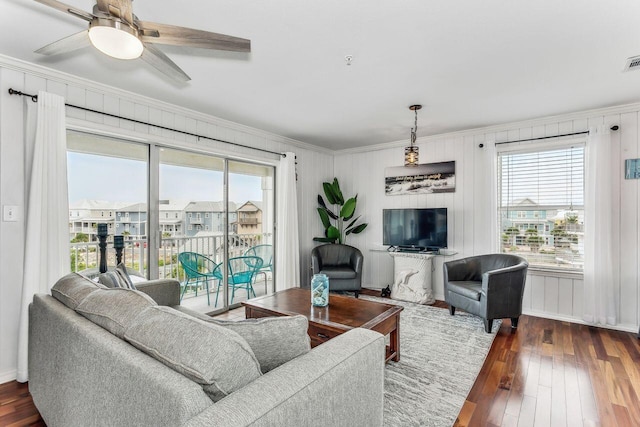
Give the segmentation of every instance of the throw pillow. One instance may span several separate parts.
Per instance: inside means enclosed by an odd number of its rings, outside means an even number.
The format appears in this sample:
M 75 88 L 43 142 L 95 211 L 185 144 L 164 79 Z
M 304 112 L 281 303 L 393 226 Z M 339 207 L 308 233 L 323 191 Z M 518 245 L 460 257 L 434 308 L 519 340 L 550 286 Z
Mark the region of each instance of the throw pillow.
M 126 267 L 124 263 L 120 263 L 113 271 L 109 271 L 100 274 L 99 278 L 99 282 L 106 286 L 110 288 L 117 288 L 136 289 L 127 271 Z
M 91 293 L 105 287 L 103 285 L 96 283 L 77 273 L 70 273 L 59 279 L 51 290 L 51 295 L 66 306 L 73 310 Z
M 236 333 L 223 327 L 207 323 L 168 307 L 155 306 L 144 310 L 126 330 L 124 338 L 134 346 L 201 385 L 206 394 L 215 402 L 250 383 L 261 376 L 259 363 L 246 341 Z
M 250 346 L 260 364 L 261 371 L 265 373 L 293 359 L 310 351 L 310 339 L 308 335 L 308 321 L 306 317 L 301 315 L 268 317 L 256 319 L 248 319 L 237 321 L 220 320 L 177 305 L 174 307 L 178 310 L 191 315 L 211 324 L 222 326 L 239 334 Z
M 106 329 L 118 337 L 123 338 L 125 331 L 128 327 L 143 310 L 151 306 L 157 305 L 153 299 L 147 295 L 139 291 L 120 288 L 105 288 L 88 295 L 74 310 L 94 323 Z

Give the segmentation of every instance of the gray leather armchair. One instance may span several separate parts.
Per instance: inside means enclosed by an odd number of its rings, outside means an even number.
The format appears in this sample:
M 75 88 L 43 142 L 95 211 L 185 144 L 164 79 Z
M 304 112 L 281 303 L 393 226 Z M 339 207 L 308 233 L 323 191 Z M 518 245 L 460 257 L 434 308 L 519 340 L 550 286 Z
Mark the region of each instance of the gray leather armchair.
M 326 244 L 313 248 L 311 255 L 313 274 L 324 274 L 328 276 L 329 280 L 329 291 L 354 291 L 357 299 L 361 288 L 363 257 L 361 252 L 356 248 L 348 245 L 338 244 Z
M 490 333 L 492 328 L 494 319 L 511 318 L 512 328 L 517 328 L 518 320 L 522 312 L 522 302 L 528 265 L 526 260 L 518 256 L 506 254 L 490 254 L 465 258 L 444 263 L 444 282 L 445 300 L 449 305 L 450 314 L 454 316 L 456 307 L 483 318 L 486 333 Z

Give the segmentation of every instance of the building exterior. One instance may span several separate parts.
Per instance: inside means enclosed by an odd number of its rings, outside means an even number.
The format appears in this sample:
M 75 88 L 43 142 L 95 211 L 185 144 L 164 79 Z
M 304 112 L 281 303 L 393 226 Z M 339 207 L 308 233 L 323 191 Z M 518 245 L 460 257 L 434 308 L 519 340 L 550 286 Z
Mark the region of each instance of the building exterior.
M 222 233 L 224 230 L 224 204 L 220 201 L 215 202 L 209 201 L 195 201 L 188 204 L 184 210 L 184 230 L 183 235 L 187 237 L 193 237 L 199 232 L 217 232 Z M 236 220 L 236 215 L 234 212 L 236 209 L 236 204 L 233 202 L 229 202 L 229 208 L 230 216 L 229 220 L 230 228 L 229 232 L 234 232 L 231 226 Z
M 109 235 L 119 234 L 115 232 L 116 212 L 119 208 L 123 207 L 127 203 L 118 203 L 85 199 L 75 203 L 70 204 L 69 215 L 69 225 L 70 241 L 82 234 L 88 235 L 89 241 L 97 241 L 97 223 L 107 223 Z
M 236 234 L 241 235 L 254 234 L 258 234 L 262 232 L 262 202 L 256 201 L 248 201 L 237 209 L 237 219 L 235 223 Z

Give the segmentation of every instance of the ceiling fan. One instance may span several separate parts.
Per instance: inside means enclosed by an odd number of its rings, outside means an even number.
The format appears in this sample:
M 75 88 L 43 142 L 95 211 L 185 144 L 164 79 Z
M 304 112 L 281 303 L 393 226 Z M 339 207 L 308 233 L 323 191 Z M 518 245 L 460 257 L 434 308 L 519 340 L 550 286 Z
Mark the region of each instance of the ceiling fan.
M 133 59 L 140 58 L 161 72 L 177 80 L 189 81 L 190 77 L 160 50 L 154 44 L 172 45 L 241 52 L 251 52 L 251 40 L 221 34 L 188 28 L 139 20 L 132 10 L 132 0 L 98 0 L 91 13 L 55 0 L 35 0 L 35 1 L 82 19 L 89 23 L 88 29 L 64 38 L 38 49 L 36 53 L 47 55 L 54 55 L 73 51 L 91 45 L 107 55 L 120 59 Z

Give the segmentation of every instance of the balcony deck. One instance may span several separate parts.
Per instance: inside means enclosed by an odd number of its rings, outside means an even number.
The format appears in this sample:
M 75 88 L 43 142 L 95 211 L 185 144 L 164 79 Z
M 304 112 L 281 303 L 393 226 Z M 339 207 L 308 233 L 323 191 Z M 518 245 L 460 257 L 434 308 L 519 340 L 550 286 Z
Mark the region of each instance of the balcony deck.
M 209 297 L 211 305 L 207 305 L 207 300 L 206 289 L 202 288 L 198 290 L 198 295 L 195 297 L 195 292 L 191 291 L 186 292 L 181 302 L 181 305 L 196 311 L 207 314 L 223 308 L 224 303 L 223 298 L 223 291 L 221 287 L 217 305 L 215 305 L 216 295 L 216 291 L 215 287 L 211 287 Z M 267 294 L 272 292 L 273 286 L 272 277 L 271 273 L 267 273 L 266 284 L 265 281 L 265 275 L 259 274 L 256 280 L 252 285 L 257 297 Z M 247 300 L 247 294 L 245 290 L 238 288 L 235 293 L 234 300 L 234 305 Z

